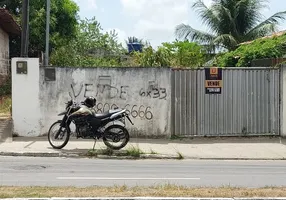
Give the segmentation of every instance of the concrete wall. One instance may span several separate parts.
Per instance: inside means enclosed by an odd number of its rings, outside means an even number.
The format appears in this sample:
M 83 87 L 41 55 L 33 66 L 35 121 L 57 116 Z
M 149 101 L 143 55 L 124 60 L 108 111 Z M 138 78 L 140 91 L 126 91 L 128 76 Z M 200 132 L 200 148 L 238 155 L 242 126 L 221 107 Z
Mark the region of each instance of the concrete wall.
M 169 68 L 84 68 L 56 68 L 56 81 L 45 81 L 45 73 L 44 68 L 41 68 L 40 98 L 42 113 L 45 113 L 43 126 L 41 129 L 41 134 L 45 134 L 50 126 L 55 120 L 60 119 L 57 114 L 65 109 L 65 102 L 72 98 L 81 101 L 87 96 L 94 96 L 98 100 L 95 109 L 99 114 L 117 106 L 129 110 L 132 119 L 135 124 L 133 127 L 128 121 L 126 126 L 129 128 L 131 136 L 139 137 L 148 135 L 153 137 L 170 135 L 171 94 L 170 77 L 170 72 Z
M 7 59 L 9 59 L 9 35 L 4 31 L 0 28 L 0 74 L 7 74 L 7 70 L 8 64 Z
M 28 74 L 16 74 L 16 62 L 24 59 L 13 59 L 12 66 L 12 76 L 13 80 L 12 91 L 12 100 L 14 128 L 13 132 L 21 136 L 38 136 L 47 134 L 48 130 L 52 123 L 61 118 L 56 115 L 65 109 L 65 102 L 71 99 L 82 101 L 87 96 L 93 96 L 97 98 L 97 104 L 95 109 L 99 114 L 117 106 L 128 110 L 135 125 L 133 127 L 127 120 L 127 126 L 130 132 L 131 136 L 137 137 L 148 136 L 155 137 L 170 136 L 171 95 L 170 72 L 169 68 L 55 68 L 56 80 L 47 80 L 45 70 L 45 68 L 39 67 L 38 59 L 27 59 L 28 63 Z
M 42 119 L 44 115 L 41 111 L 39 95 L 39 58 L 13 58 L 12 61 L 12 109 L 13 129 L 13 133 L 20 136 L 38 136 L 40 133 L 42 125 Z M 27 74 L 17 73 L 16 69 L 16 65 L 17 61 L 27 61 Z

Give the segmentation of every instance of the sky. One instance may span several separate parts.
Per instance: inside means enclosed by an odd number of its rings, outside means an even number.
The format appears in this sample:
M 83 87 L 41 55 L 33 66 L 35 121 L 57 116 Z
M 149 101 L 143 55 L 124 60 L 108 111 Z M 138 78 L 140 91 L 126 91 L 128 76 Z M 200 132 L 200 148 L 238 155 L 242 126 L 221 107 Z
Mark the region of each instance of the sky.
M 125 45 L 125 41 L 128 37 L 133 36 L 150 42 L 152 46 L 156 48 L 158 46 L 163 42 L 171 42 L 175 40 L 174 30 L 177 24 L 185 23 L 196 29 L 207 31 L 207 27 L 203 26 L 201 21 L 199 20 L 196 12 L 190 8 L 194 0 L 74 0 L 80 8 L 80 12 L 79 14 L 82 19 L 95 17 L 100 23 L 104 31 L 115 30 L 118 34 L 118 40 Z M 262 12 L 265 18 L 269 17 L 275 13 L 286 10 L 286 5 L 285 0 L 268 0 L 268 8 L 263 9 Z M 281 23 L 279 30 L 286 30 L 286 21 Z M 205 5 L 210 5 L 212 0 L 204 0 Z

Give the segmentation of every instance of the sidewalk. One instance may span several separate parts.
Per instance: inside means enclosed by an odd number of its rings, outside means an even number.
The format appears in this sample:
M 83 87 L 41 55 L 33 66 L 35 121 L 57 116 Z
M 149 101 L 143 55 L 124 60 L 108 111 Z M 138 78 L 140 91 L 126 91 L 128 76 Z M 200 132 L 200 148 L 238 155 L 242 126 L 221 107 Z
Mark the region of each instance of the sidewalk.
M 127 149 L 132 146 L 139 147 L 142 151 L 150 154 L 151 151 L 156 152 L 156 157 L 163 158 L 178 158 L 178 151 L 186 159 L 239 159 L 262 160 L 282 160 L 286 159 L 286 140 L 279 138 L 260 138 L 202 138 L 178 140 L 146 139 L 141 139 L 131 138 L 129 144 L 123 149 Z M 29 138 L 15 137 L 17 138 L 13 138 L 13 142 L 0 143 L 0 155 L 13 155 L 18 156 L 22 155 L 35 156 L 76 156 L 83 153 L 86 153 L 93 148 L 94 140 L 71 139 L 67 145 L 61 150 L 52 149 L 48 142 L 47 137 Z M 96 143 L 95 149 L 105 148 L 105 146 L 101 140 Z

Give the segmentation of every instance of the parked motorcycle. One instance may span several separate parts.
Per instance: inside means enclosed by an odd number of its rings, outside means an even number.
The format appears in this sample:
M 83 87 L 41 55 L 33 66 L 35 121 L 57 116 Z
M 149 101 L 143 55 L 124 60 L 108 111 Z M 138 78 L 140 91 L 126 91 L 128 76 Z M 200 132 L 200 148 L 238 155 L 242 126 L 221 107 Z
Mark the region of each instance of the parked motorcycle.
M 59 120 L 52 124 L 49 130 L 48 135 L 48 139 L 51 146 L 56 149 L 62 149 L 68 142 L 70 138 L 71 132 L 70 125 L 74 122 L 76 138 L 89 139 L 94 139 L 95 141 L 102 138 L 105 145 L 110 148 L 114 150 L 118 150 L 126 146 L 129 141 L 129 133 L 125 126 L 126 117 L 130 123 L 134 125 L 130 118 L 126 112 L 126 109 L 121 109 L 117 108 L 113 110 L 110 110 L 104 113 L 96 114 L 93 108 L 95 106 L 96 100 L 94 99 L 95 102 L 91 105 L 87 105 L 86 101 L 78 103 L 72 100 L 67 102 L 65 111 L 57 115 L 59 116 L 63 116 L 62 120 Z M 93 123 L 92 123 L 95 118 L 99 121 L 99 128 L 94 131 Z M 57 145 L 55 143 L 60 140 L 64 142 Z M 119 146 L 114 145 L 109 142 L 119 143 L 119 144 Z M 119 132 L 113 132 L 112 129 L 119 129 Z M 119 141 L 124 140 L 120 144 Z M 57 126 L 59 127 L 57 130 Z

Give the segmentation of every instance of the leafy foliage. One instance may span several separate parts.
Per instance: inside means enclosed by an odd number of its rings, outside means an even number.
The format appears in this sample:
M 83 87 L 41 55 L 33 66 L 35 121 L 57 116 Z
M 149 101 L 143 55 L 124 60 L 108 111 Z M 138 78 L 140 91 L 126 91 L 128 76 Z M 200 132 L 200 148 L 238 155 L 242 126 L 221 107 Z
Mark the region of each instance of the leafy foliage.
M 172 66 L 183 67 L 197 67 L 201 66 L 205 62 L 206 54 L 204 48 L 196 43 L 192 43 L 185 41 L 186 42 L 177 41 L 176 42 L 170 43 L 163 43 L 163 46 L 167 48 L 171 53 L 172 60 L 171 64 Z
M 220 46 L 229 50 L 233 50 L 237 48 L 237 45 L 242 42 L 256 39 L 260 37 L 265 36 L 276 31 L 280 20 L 285 20 L 286 11 L 276 13 L 263 21 L 263 17 L 261 14 L 261 9 L 266 7 L 266 0 L 213 0 L 211 6 L 207 7 L 203 2 L 203 0 L 196 0 L 192 7 L 198 12 L 199 16 L 202 20 L 202 22 L 210 28 L 211 32 L 203 32 L 195 29 L 188 25 L 181 24 L 176 27 L 176 35 L 182 39 L 189 39 L 192 41 L 196 41 L 214 47 Z
M 166 66 L 181 67 L 199 67 L 204 63 L 206 56 L 202 47 L 195 43 L 186 42 L 188 41 L 183 42 L 176 41 L 172 43 L 165 43 L 156 50 L 149 46 L 145 48 L 142 53 L 138 52 L 134 53 L 135 63 L 139 66 L 149 66 L 151 67 L 155 66 L 162 67 Z
M 9 78 L 1 85 L 0 90 L 0 97 L 2 96 L 11 95 L 12 88 L 11 88 L 12 86 L 11 77 L 7 77 Z
M 278 37 L 269 38 L 265 39 L 258 39 L 249 44 L 243 44 L 238 48 L 234 51 L 228 52 L 224 54 L 217 57 L 217 64 L 222 67 L 246 67 L 250 66 L 252 60 L 256 59 L 269 58 L 276 58 L 281 57 L 286 54 L 286 34 L 283 35 Z
M 79 8 L 76 3 L 71 0 L 52 0 L 51 3 L 51 12 L 50 35 L 50 40 L 51 50 L 55 48 L 64 44 L 75 36 Z M 46 13 L 46 0 L 31 0 L 30 3 L 30 11 L 29 20 L 30 18 L 29 26 L 30 24 L 29 30 L 30 34 L 29 41 L 29 56 L 38 56 L 39 51 L 44 51 L 45 47 L 45 41 Z M 20 25 L 21 19 L 22 1 L 18 0 L 0 0 L 0 7 L 4 7 L 9 10 L 9 12 L 13 14 Z M 10 41 L 10 56 L 12 57 L 19 56 L 20 50 L 21 41 L 19 36 L 13 36 Z
M 116 66 L 120 65 L 122 56 L 125 52 L 124 48 L 117 41 L 117 35 L 115 31 L 112 31 L 108 33 L 103 33 L 100 23 L 95 20 L 97 19 L 93 18 L 91 19 L 81 20 L 77 27 L 76 36 L 65 45 L 53 51 L 51 55 L 50 60 L 52 65 L 61 66 L 83 67 L 104 66 Z
M 144 48 L 142 53 L 140 52 L 134 52 L 133 56 L 134 60 L 134 64 L 138 66 L 147 67 L 165 67 L 170 66 L 171 61 L 170 58 L 170 51 L 167 49 L 163 47 L 159 47 L 157 51 L 155 50 L 150 46 L 149 46 L 145 48 Z

